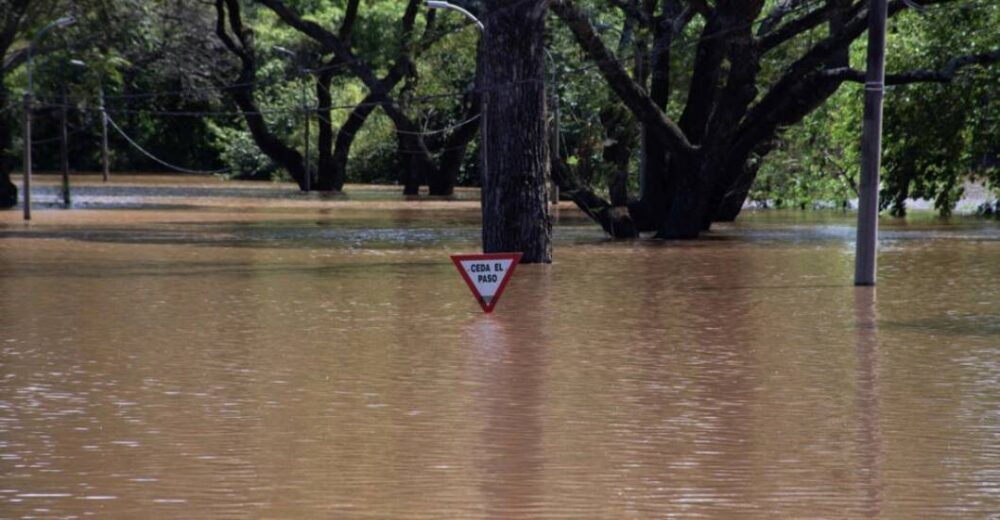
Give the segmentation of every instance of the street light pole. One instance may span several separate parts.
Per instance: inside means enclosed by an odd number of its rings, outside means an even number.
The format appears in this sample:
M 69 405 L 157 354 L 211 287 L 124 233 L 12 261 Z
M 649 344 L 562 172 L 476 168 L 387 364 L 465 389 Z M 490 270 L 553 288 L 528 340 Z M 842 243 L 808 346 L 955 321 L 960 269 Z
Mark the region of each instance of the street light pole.
M 543 48 L 544 53 L 548 60 L 551 68 L 551 78 L 550 80 L 552 93 L 551 97 L 554 109 L 553 120 L 554 126 L 553 131 L 551 148 L 554 157 L 558 160 L 560 152 L 560 103 L 558 89 L 558 68 L 556 63 L 550 52 L 547 48 Z M 551 204 L 558 204 L 559 200 L 559 187 L 556 183 L 551 173 L 551 169 L 547 180 L 550 188 L 549 194 Z
M 60 117 L 61 123 L 60 146 L 60 152 L 62 176 L 62 189 L 64 205 L 67 208 L 71 207 L 71 193 L 68 148 L 68 118 L 67 116 L 69 104 L 65 84 L 63 84 L 61 90 L 61 98 Z M 68 64 L 75 67 L 86 67 L 85 63 L 76 59 L 71 59 Z
M 68 146 L 68 116 L 67 111 L 68 99 L 64 85 L 61 94 L 60 120 L 61 124 L 60 143 L 60 159 L 62 174 L 62 190 L 64 205 L 65 208 L 69 208 L 71 204 L 69 169 Z
M 31 199 L 30 195 L 31 185 L 32 164 L 31 141 L 32 137 L 31 116 L 32 104 L 30 91 L 26 91 L 23 97 L 24 119 L 23 142 L 24 140 L 23 177 L 23 219 L 27 221 L 31 219 Z
M 307 102 L 306 81 L 304 75 L 305 69 L 300 68 L 301 82 L 301 99 L 303 112 L 303 116 L 305 121 L 304 138 L 305 142 L 304 147 L 305 190 L 308 194 L 311 190 L 310 151 L 310 128 L 311 124 L 310 109 Z
M 876 284 L 878 217 L 878 193 L 879 187 L 884 79 L 885 49 L 887 6 L 886 0 L 871 0 L 869 10 L 868 48 L 862 145 L 861 180 L 859 187 L 859 200 L 855 266 L 855 286 L 870 286 Z
M 34 47 L 44 34 L 55 27 L 64 27 L 75 23 L 76 19 L 70 15 L 53 21 L 39 30 L 28 45 L 27 50 L 26 68 L 28 83 L 27 89 L 24 94 L 24 163 L 23 182 L 24 220 L 31 220 L 31 207 L 30 186 L 32 171 L 31 145 L 32 135 L 31 117 L 33 92 L 32 60 Z
M 105 102 L 105 95 L 103 87 L 103 83 L 101 83 L 99 87 L 100 103 L 100 111 L 102 131 L 102 181 L 106 183 L 109 179 L 109 162 L 108 139 L 108 120 Z

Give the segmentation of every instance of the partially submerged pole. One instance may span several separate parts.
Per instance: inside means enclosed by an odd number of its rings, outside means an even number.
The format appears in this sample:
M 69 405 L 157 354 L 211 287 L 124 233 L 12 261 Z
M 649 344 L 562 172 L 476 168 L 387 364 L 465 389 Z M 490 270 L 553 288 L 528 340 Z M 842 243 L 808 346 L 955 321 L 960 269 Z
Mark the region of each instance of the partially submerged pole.
M 62 93 L 62 99 L 60 111 L 61 128 L 60 141 L 60 150 L 62 177 L 62 190 L 64 205 L 68 209 L 71 205 L 69 170 L 68 147 L 67 97 L 64 89 Z
M 31 189 L 30 185 L 32 172 L 31 127 L 32 108 L 31 93 L 29 91 L 24 93 L 24 125 L 23 140 L 24 144 L 23 148 L 24 152 L 23 165 L 23 219 L 27 221 L 31 219 Z
M 871 0 L 869 17 L 867 68 L 866 75 L 864 117 L 862 140 L 861 181 L 859 187 L 859 201 L 856 252 L 855 277 L 855 286 L 875 285 L 877 261 L 878 195 L 880 170 L 883 96 L 884 84 L 885 39 L 887 12 L 887 0 Z
M 310 153 L 310 127 L 311 121 L 310 114 L 310 110 L 307 98 L 306 87 L 305 70 L 303 69 L 302 73 L 301 94 L 304 123 L 305 124 L 304 133 L 304 190 L 307 192 L 311 191 Z
M 100 111 L 102 130 L 102 180 L 106 183 L 109 179 L 109 164 L 108 141 L 108 121 L 105 104 L 105 99 L 103 85 L 100 88 Z
M 54 21 L 45 26 L 37 32 L 27 47 L 26 66 L 27 80 L 27 89 L 24 94 L 24 132 L 23 136 L 24 146 L 24 171 L 23 175 L 24 201 L 24 220 L 30 220 L 31 216 L 30 205 L 30 184 L 32 172 L 31 153 L 31 116 L 33 87 L 32 66 L 32 57 L 34 45 L 38 42 L 45 33 L 54 28 L 67 26 L 76 23 L 76 19 L 71 16 L 65 16 Z

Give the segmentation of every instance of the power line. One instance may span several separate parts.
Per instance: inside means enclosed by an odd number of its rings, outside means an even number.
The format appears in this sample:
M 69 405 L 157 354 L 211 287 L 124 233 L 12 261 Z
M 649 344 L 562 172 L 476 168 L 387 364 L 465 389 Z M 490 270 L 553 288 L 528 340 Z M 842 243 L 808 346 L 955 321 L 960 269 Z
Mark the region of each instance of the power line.
M 148 151 L 127 135 L 115 121 L 109 116 L 105 116 L 107 120 L 124 139 L 136 149 L 150 159 L 164 166 L 184 173 L 201 174 L 214 174 L 226 172 L 228 169 L 211 170 L 209 171 L 188 169 L 183 167 L 177 166 L 163 160 L 157 157 Z

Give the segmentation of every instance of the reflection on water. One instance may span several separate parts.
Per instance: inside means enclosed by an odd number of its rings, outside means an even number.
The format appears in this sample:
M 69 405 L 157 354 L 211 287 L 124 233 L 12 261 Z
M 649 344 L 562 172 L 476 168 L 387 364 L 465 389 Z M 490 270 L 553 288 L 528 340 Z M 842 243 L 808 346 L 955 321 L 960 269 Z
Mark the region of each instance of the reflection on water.
M 555 265 L 520 267 L 495 314 L 483 316 L 446 255 L 477 250 L 478 209 L 464 202 L 289 202 L 261 208 L 242 199 L 209 202 L 192 210 L 147 209 L 40 211 L 29 225 L 10 212 L 0 214 L 0 517 L 166 517 L 391 518 L 986 518 L 1000 509 L 1000 361 L 1000 262 L 1000 229 L 984 222 L 885 222 L 878 291 L 853 288 L 851 216 L 752 214 L 696 243 L 664 244 L 607 242 L 570 207 L 560 208 Z
M 857 396 L 858 418 L 857 439 L 859 454 L 860 479 L 865 490 L 865 499 L 861 509 L 865 518 L 879 518 L 882 512 L 882 480 L 883 442 L 880 426 L 880 404 L 879 366 L 877 328 L 876 287 L 856 287 L 854 297 L 855 326 L 857 337 Z

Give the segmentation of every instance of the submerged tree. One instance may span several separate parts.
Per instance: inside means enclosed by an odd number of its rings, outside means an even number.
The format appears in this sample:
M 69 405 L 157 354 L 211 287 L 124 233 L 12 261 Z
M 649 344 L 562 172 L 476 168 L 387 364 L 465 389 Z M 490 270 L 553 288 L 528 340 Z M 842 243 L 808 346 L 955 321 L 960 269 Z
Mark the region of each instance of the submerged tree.
M 551 224 L 548 212 L 546 181 L 548 177 L 549 155 L 546 122 L 546 99 L 544 79 L 544 29 L 549 0 L 496 0 L 485 2 L 482 17 L 485 24 L 480 62 L 487 118 L 481 156 L 483 176 L 482 188 L 483 246 L 485 252 L 520 251 L 524 253 L 523 262 L 551 262 Z
M 381 107 L 395 125 L 400 161 L 404 168 L 402 181 L 405 194 L 416 194 L 420 185 L 427 182 L 431 195 L 451 195 L 467 144 L 475 137 L 475 126 L 468 125 L 450 134 L 443 144 L 439 164 L 435 164 L 433 153 L 428 146 L 421 128 L 406 111 L 400 95 L 395 91 L 400 82 L 406 81 L 403 91 L 414 89 L 415 66 L 414 61 L 424 52 L 444 36 L 445 31 L 437 29 L 434 10 L 426 10 L 423 36 L 415 37 L 417 16 L 422 9 L 422 0 L 408 0 L 400 23 L 401 37 L 387 72 L 380 78 L 377 74 L 377 69 L 370 60 L 356 53 L 343 29 L 338 33 L 302 16 L 280 0 L 258 0 L 288 25 L 312 39 L 333 57 L 331 63 L 338 64 L 363 83 L 369 92 L 366 102 L 373 107 Z M 478 104 L 473 97 L 464 103 L 466 107 L 465 120 L 470 120 L 478 114 Z M 352 121 L 360 121 L 360 114 L 352 114 Z M 346 155 L 342 155 L 340 160 L 346 160 Z M 335 184 L 334 189 L 341 188 Z
M 642 193 L 620 212 L 559 166 L 556 175 L 581 207 L 614 236 L 627 237 L 642 231 L 655 231 L 658 238 L 695 238 L 713 222 L 733 220 L 739 214 L 763 158 L 769 153 L 782 129 L 799 122 L 833 95 L 844 82 L 863 82 L 863 72 L 850 67 L 849 47 L 867 28 L 868 2 L 849 0 L 718 0 L 714 5 L 704 0 L 615 0 L 611 2 L 623 13 L 626 23 L 649 35 L 650 45 L 640 38 L 634 49 L 639 70 L 630 75 L 622 61 L 605 45 L 586 12 L 572 0 L 554 0 L 552 9 L 564 21 L 585 53 L 593 60 L 610 87 L 642 125 L 644 146 L 640 172 Z M 698 17 L 701 21 L 684 107 L 677 122 L 666 113 L 672 86 L 671 67 L 675 39 Z M 887 84 L 950 81 L 962 67 L 1000 62 L 1000 49 L 947 59 L 940 70 L 919 70 L 887 75 Z M 890 17 L 904 10 L 911 2 L 896 0 L 889 3 Z M 763 68 L 780 70 L 773 78 L 762 75 Z

